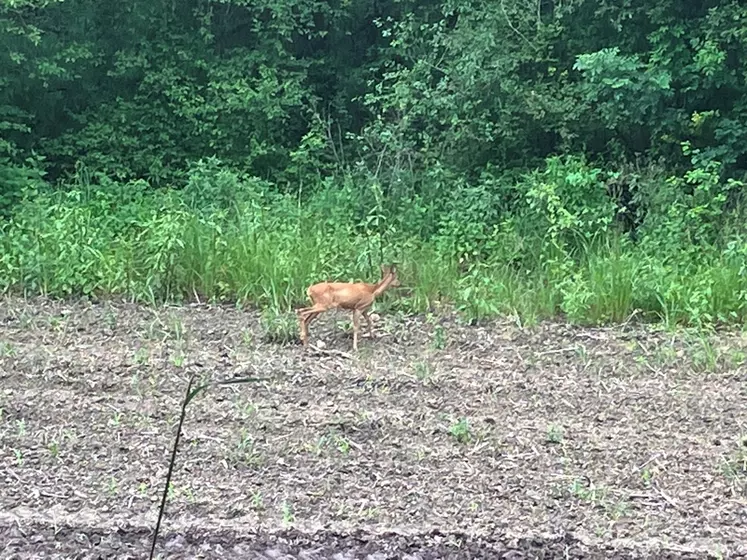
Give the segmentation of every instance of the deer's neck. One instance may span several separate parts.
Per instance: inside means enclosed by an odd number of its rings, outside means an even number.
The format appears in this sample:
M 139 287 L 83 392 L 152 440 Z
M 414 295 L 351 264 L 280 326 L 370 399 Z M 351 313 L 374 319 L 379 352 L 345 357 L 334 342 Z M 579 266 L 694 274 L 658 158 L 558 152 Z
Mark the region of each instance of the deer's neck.
M 373 293 L 374 296 L 378 296 L 386 290 L 389 286 L 393 280 L 393 276 L 387 276 L 381 280 L 377 285 L 376 283 Z

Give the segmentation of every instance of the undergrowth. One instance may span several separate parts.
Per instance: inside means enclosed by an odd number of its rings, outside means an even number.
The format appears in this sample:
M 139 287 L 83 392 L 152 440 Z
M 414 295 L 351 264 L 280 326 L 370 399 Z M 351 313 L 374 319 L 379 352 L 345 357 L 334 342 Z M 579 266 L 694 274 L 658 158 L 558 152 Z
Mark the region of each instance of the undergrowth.
M 403 282 L 398 294 L 387 294 L 384 304 L 404 312 L 423 312 L 444 304 L 452 305 L 470 322 L 501 315 L 514 315 L 525 324 L 560 314 L 573 322 L 594 324 L 624 321 L 631 318 L 697 325 L 744 322 L 747 306 L 747 247 L 740 226 L 725 230 L 726 216 L 707 198 L 670 201 L 660 190 L 648 202 L 648 217 L 640 224 L 635 242 L 615 224 L 616 207 L 607 195 L 600 171 L 575 158 L 551 158 L 543 169 L 516 179 L 489 178 L 456 194 L 448 177 L 436 183 L 428 197 L 420 193 L 386 197 L 378 183 L 347 177 L 323 180 L 311 193 L 280 194 L 272 185 L 225 170 L 215 160 L 194 165 L 186 189 L 155 190 L 144 182 L 120 184 L 101 176 L 80 176 L 64 190 L 38 190 L 27 195 L 1 227 L 0 287 L 7 292 L 58 296 L 119 294 L 143 302 L 194 299 L 239 302 L 283 314 L 304 303 L 308 284 L 325 279 L 377 281 L 380 263 L 397 262 Z M 650 209 L 657 200 L 666 210 Z M 513 201 L 509 212 L 504 208 L 508 199 Z

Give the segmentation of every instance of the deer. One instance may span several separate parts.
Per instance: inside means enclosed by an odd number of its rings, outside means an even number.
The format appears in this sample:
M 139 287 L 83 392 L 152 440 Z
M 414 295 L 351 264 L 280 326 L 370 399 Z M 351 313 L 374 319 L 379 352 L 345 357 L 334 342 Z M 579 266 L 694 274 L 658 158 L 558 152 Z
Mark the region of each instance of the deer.
M 354 283 L 328 282 L 321 282 L 310 286 L 307 290 L 307 295 L 314 305 L 296 310 L 300 323 L 300 337 L 304 347 L 308 347 L 308 327 L 321 313 L 333 309 L 342 309 L 352 311 L 354 335 L 353 340 L 354 351 L 358 352 L 358 341 L 361 315 L 366 319 L 370 338 L 374 338 L 372 321 L 368 311 L 377 297 L 391 287 L 401 286 L 394 265 L 381 265 L 382 279 L 375 284 L 362 282 Z

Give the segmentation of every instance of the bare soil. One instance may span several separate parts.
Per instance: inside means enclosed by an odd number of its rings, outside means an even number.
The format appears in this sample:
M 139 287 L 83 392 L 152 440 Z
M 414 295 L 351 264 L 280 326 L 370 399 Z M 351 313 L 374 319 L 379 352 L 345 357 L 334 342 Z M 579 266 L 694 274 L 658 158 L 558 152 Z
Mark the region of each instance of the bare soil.
M 223 306 L 145 307 L 117 302 L 79 303 L 9 299 L 0 303 L 0 558 L 147 558 L 183 394 L 190 374 L 217 380 L 250 375 L 262 381 L 212 389 L 199 395 L 189 407 L 158 551 L 167 558 L 569 558 L 735 558 L 747 556 L 747 340 L 739 331 L 706 338 L 682 332 L 676 335 L 638 326 L 590 329 L 549 322 L 526 329 L 506 320 L 470 328 L 452 316 L 410 317 L 385 314 L 376 323 L 376 339 L 363 338 L 354 356 L 348 315 L 327 313 L 311 326 L 312 343 L 323 338 L 325 351 L 304 351 L 296 339 L 287 344 L 266 341 L 258 313 Z

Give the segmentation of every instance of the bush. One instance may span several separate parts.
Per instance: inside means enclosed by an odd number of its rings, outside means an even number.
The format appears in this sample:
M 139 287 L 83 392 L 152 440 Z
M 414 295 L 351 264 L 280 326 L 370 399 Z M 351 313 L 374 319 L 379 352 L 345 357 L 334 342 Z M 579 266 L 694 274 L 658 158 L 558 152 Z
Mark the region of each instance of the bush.
M 416 195 L 401 199 L 399 211 L 374 182 L 351 175 L 338 182 L 323 178 L 305 198 L 274 192 L 264 181 L 240 176 L 211 159 L 193 165 L 184 190 L 155 190 L 142 182 L 120 184 L 96 175 L 80 176 L 64 191 L 43 190 L 27 195 L 0 229 L 0 287 L 6 291 L 56 296 L 122 294 L 139 301 L 199 299 L 250 303 L 281 316 L 306 302 L 305 289 L 309 284 L 324 279 L 377 281 L 380 262 L 398 262 L 408 297 L 387 294 L 383 299 L 405 312 L 421 312 L 445 303 L 453 304 L 471 323 L 507 313 L 529 322 L 559 314 L 574 322 L 597 323 L 624 321 L 634 312 L 646 319 L 695 324 L 743 321 L 747 313 L 747 238 L 741 225 L 730 222 L 723 200 L 691 193 L 684 217 L 646 215 L 638 244 L 612 226 L 616 205 L 605 192 L 604 173 L 577 158 L 550 158 L 545 168 L 512 180 L 486 175 L 472 184 L 465 179 L 452 183 L 452 192 L 436 206 Z M 697 189 L 706 184 L 712 193 L 719 189 L 713 174 L 689 173 L 683 177 Z M 667 193 L 673 184 L 659 185 Z

